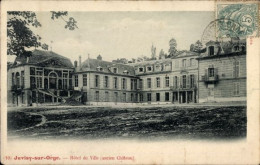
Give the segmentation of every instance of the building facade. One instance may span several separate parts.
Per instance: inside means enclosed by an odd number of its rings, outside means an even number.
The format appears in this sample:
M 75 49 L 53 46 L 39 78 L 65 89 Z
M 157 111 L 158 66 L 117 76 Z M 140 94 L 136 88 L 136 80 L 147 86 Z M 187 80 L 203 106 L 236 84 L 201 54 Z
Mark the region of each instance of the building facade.
M 214 102 L 237 101 L 246 101 L 246 40 L 233 40 L 232 42 L 224 43 L 214 42 L 212 41 L 207 43 L 206 52 L 202 54 L 198 59 L 199 67 L 199 102 Z
M 187 51 L 181 51 L 177 53 L 171 58 L 156 60 L 146 61 L 128 64 L 120 64 L 102 60 L 100 55 L 95 59 L 88 58 L 85 62 L 81 62 L 81 56 L 78 61 L 75 61 L 73 66 L 70 60 L 53 52 L 36 50 L 31 57 L 17 57 L 14 64 L 8 66 L 8 106 L 22 106 L 54 104 L 59 104 L 62 102 L 68 102 L 72 100 L 87 105 L 104 105 L 127 104 L 172 104 L 195 103 L 212 102 L 235 101 L 246 101 L 246 40 L 233 40 L 229 42 L 215 42 L 211 41 L 207 43 L 203 53 L 199 53 Z

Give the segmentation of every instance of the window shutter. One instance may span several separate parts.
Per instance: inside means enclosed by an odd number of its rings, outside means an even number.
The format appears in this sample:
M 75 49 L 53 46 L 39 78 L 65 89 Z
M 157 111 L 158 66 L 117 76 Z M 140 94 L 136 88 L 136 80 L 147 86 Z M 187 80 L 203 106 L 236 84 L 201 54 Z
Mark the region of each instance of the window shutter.
M 174 89 L 175 87 L 175 76 L 173 76 L 173 82 L 172 85 Z

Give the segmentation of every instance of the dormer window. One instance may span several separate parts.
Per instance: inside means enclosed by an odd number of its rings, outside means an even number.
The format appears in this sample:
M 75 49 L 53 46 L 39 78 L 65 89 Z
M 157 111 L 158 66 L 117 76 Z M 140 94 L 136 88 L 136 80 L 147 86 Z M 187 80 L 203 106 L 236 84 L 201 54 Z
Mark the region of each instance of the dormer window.
M 98 66 L 97 69 L 99 71 L 103 71 L 103 68 L 100 66 Z
M 144 68 L 142 67 L 140 67 L 139 70 L 139 72 L 144 72 Z
M 129 72 L 130 71 L 126 70 L 122 72 L 124 73 L 122 74 L 127 74 L 128 76 Z
M 117 68 L 113 68 L 113 73 L 117 73 L 117 71 L 118 73 Z
M 151 72 L 152 71 L 152 67 L 150 66 L 148 66 L 147 69 L 148 72 Z
M 239 51 L 239 46 L 237 45 L 235 46 L 233 47 L 235 48 L 233 48 L 235 52 Z
M 155 71 L 161 71 L 161 66 L 160 65 L 156 65 L 155 69 L 157 70 Z
M 209 56 L 213 56 L 214 54 L 214 46 L 209 46 L 208 50 Z

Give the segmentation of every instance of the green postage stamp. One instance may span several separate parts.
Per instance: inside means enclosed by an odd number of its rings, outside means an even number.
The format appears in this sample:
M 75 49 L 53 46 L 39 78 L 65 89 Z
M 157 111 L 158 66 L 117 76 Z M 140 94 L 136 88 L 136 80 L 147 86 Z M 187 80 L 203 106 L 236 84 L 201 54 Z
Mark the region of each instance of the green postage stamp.
M 258 5 L 257 3 L 253 3 L 249 4 L 242 3 L 240 4 L 217 4 L 217 23 L 217 33 L 218 37 L 222 38 L 225 37 L 242 37 L 242 38 L 250 36 L 259 36 L 259 16 Z

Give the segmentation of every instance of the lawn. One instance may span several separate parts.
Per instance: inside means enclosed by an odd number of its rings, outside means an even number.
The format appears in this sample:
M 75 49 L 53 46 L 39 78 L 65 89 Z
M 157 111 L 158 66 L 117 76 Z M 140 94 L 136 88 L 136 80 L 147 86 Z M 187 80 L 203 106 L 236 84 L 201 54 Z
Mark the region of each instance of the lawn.
M 99 139 L 110 138 L 151 139 L 164 138 L 213 139 L 225 139 L 246 138 L 246 106 L 227 106 L 223 107 L 191 106 L 189 107 L 151 107 L 129 108 L 94 107 L 73 107 L 59 108 L 55 107 L 51 108 L 27 108 L 17 111 L 12 111 L 8 112 L 8 138 L 12 139 L 17 138 L 50 139 Z

